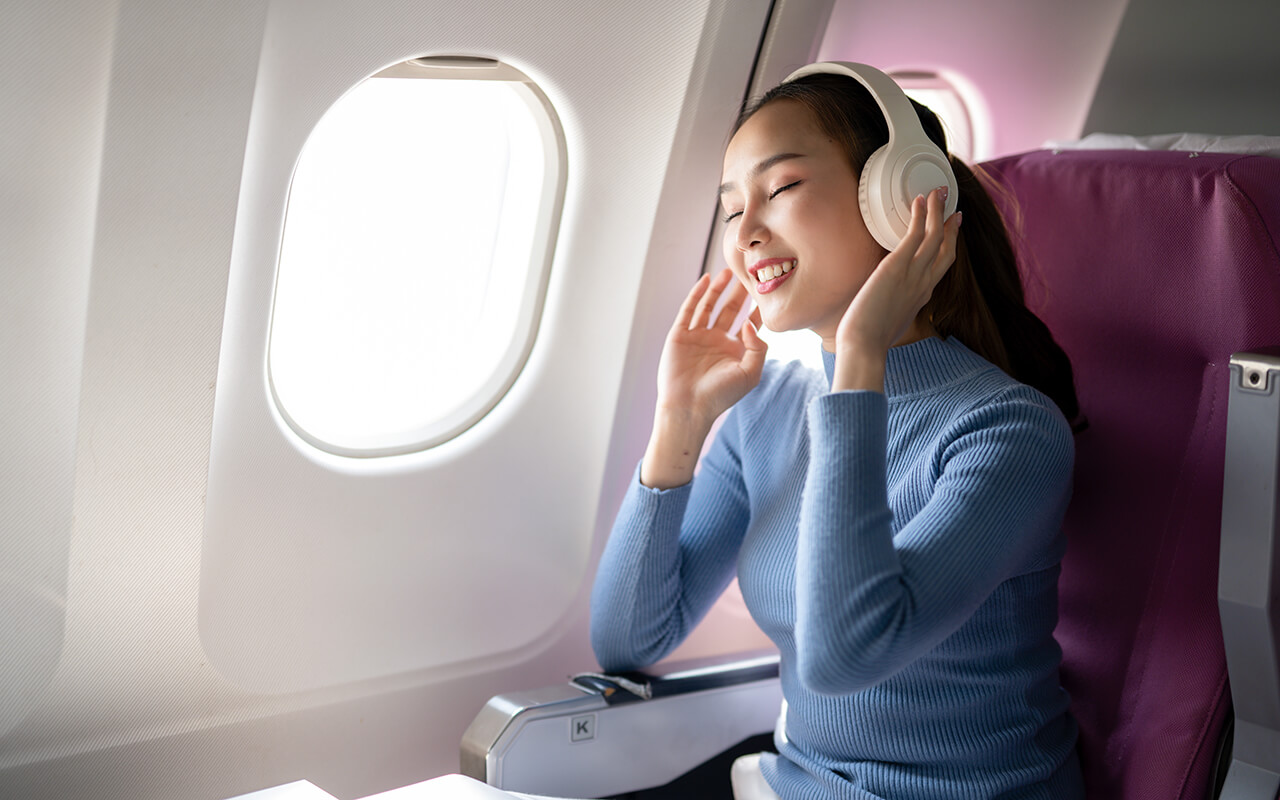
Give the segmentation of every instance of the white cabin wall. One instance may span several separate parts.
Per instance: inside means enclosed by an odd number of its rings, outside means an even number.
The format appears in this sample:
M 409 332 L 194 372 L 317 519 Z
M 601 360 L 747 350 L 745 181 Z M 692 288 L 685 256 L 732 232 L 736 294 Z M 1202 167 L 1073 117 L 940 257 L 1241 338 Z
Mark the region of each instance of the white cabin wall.
M 672 311 L 696 276 L 711 216 L 723 134 L 738 106 L 767 5 L 691 7 L 657 25 L 646 17 L 622 18 L 614 11 L 562 23 L 569 6 L 476 21 L 473 15 L 434 16 L 429 37 L 405 28 L 394 3 L 377 12 L 355 3 L 331 2 L 323 6 L 276 4 L 269 20 L 235 247 L 215 420 L 201 594 L 201 636 L 215 669 L 245 690 L 283 694 L 417 670 L 432 674 L 466 661 L 475 673 L 523 660 L 584 621 L 591 568 L 624 482 L 600 484 L 607 464 L 620 375 L 641 368 L 652 404 L 652 368 L 624 356 L 635 306 L 656 292 Z M 488 417 L 452 441 L 424 453 L 367 461 L 333 458 L 301 445 L 283 427 L 270 406 L 262 376 L 275 256 L 291 166 L 312 125 L 342 92 L 385 64 L 422 52 L 491 55 L 517 66 L 539 82 L 563 121 L 568 142 L 570 183 L 542 328 L 528 364 L 508 395 Z M 413 609 L 440 607 L 442 590 L 457 606 L 455 614 L 423 620 Z M 325 18 L 336 32 L 326 40 L 308 37 L 316 18 Z M 476 603 L 506 612 L 478 628 Z M 273 595 L 311 610 L 306 614 L 261 601 Z M 307 568 L 287 572 L 290 552 L 305 553 Z M 479 655 L 443 644 L 464 634 Z M 379 573 L 352 568 L 371 559 L 381 564 Z M 658 190 L 661 222 L 651 216 Z
M 191 674 L 207 668 L 194 631 L 196 569 L 211 414 L 231 232 L 265 4 L 254 0 L 203 6 L 134 0 L 82 11 L 98 29 L 115 35 L 110 64 L 85 62 L 75 48 L 50 47 L 90 85 L 101 79 L 106 90 L 105 122 L 95 128 L 101 140 L 100 173 L 94 175 L 96 214 L 86 303 L 56 315 L 82 331 L 83 357 L 77 371 L 78 414 L 66 428 L 74 437 L 74 523 L 62 567 L 67 573 L 65 641 L 52 685 L 24 724 L 0 740 L 0 768 L 153 736 L 203 713 L 207 698 L 192 695 Z M 53 37 L 79 23 L 45 18 L 39 34 Z M 62 121 L 79 136 L 94 135 L 96 118 L 81 126 Z
M 6 4 L 0 36 L 0 143 L 0 369 L 0 545 L 0 736 L 15 727 L 39 702 L 53 677 L 63 645 L 68 555 L 72 529 L 78 406 L 107 90 L 116 5 L 113 1 L 75 0 L 69 2 Z
M 0 454 L 6 474 L 20 474 L 26 488 L 4 510 L 6 569 L 38 578 L 57 603 L 65 583 L 65 636 L 48 624 L 32 635 L 5 630 L 0 666 L 32 685 L 29 701 L 9 691 L 0 701 L 13 724 L 0 732 L 0 798 L 221 798 L 306 777 L 341 798 L 359 797 L 456 769 L 460 734 L 487 696 L 552 683 L 595 664 L 586 640 L 587 592 L 600 548 L 647 429 L 654 364 L 630 358 L 633 337 L 643 337 L 648 351 L 701 269 L 725 133 L 742 97 L 769 3 L 658 3 L 622 8 L 567 1 L 532 9 L 516 0 L 482 9 L 386 0 L 380 8 L 400 8 L 401 57 L 453 48 L 458 41 L 438 38 L 450 16 L 473 25 L 474 47 L 511 60 L 539 80 L 561 114 L 570 146 L 570 183 L 545 322 L 514 404 L 487 419 L 490 460 L 470 468 L 475 478 L 458 484 L 478 508 L 491 501 L 495 485 L 533 498 L 517 531 L 533 537 L 571 511 L 585 556 L 569 607 L 542 637 L 492 664 L 459 663 L 263 693 L 228 680 L 210 659 L 198 624 L 210 445 L 228 345 L 246 336 L 246 320 L 226 315 L 246 186 L 263 178 L 260 164 L 245 166 L 271 26 L 295 15 L 286 29 L 356 61 L 363 57 L 333 11 L 345 4 L 255 0 L 202 4 L 134 0 L 55 13 L 36 0 L 24 0 L 27 28 L 5 25 L 9 53 L 71 54 L 72 67 L 49 55 L 35 96 L 3 91 L 3 182 L 54 198 L 5 229 L 32 266 L 6 275 L 43 305 L 0 319 L 6 374 L 35 374 L 45 385 L 0 391 L 19 421 L 14 451 Z M 491 610 L 398 606 L 372 624 L 401 626 L 410 637 L 433 615 L 473 614 L 477 626 Z M 572 455 L 535 447 L 546 426 L 580 422 L 563 434 Z M 520 487 L 538 468 L 569 491 L 539 498 Z M 307 545 L 306 529 L 283 523 L 261 531 Z M 316 88 L 306 62 L 293 62 L 297 92 Z M 37 124 L 29 112 L 52 97 L 60 115 Z M 410 505 L 423 486 L 410 483 L 386 497 Z M 27 163 L 33 153 L 63 163 L 46 171 Z M 379 567 L 375 550 L 360 580 L 376 583 Z M 19 346 L 25 338 L 59 343 L 45 352 Z M 606 93 L 574 88 L 584 74 Z M 565 386 L 577 387 L 582 399 L 565 406 Z M 489 21 L 508 32 L 484 38 Z M 617 59 L 623 41 L 638 55 Z M 31 616 L 31 600 L 13 614 Z

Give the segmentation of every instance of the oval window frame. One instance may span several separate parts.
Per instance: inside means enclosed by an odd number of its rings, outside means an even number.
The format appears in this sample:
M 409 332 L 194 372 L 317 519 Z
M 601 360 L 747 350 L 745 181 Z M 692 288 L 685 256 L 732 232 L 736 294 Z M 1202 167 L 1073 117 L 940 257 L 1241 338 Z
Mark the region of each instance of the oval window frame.
M 276 261 L 276 279 L 272 298 L 266 350 L 266 379 L 273 407 L 290 430 L 303 442 L 328 454 L 365 460 L 421 452 L 450 441 L 467 431 L 493 410 L 509 392 L 531 355 L 544 308 L 564 202 L 568 172 L 567 145 L 560 119 L 548 97 L 530 77 L 513 66 L 491 58 L 452 55 L 418 56 L 395 64 L 369 76 L 353 86 L 352 90 L 374 78 L 404 78 L 438 80 L 486 80 L 507 82 L 528 107 L 541 141 L 545 167 L 541 195 L 537 204 L 528 261 L 529 277 L 524 286 L 511 339 L 479 387 L 450 411 L 402 434 L 369 435 L 357 446 L 329 441 L 311 432 L 291 416 L 276 387 L 271 364 L 279 284 L 288 206 L 287 198 Z M 304 144 L 299 153 L 299 162 L 306 148 Z

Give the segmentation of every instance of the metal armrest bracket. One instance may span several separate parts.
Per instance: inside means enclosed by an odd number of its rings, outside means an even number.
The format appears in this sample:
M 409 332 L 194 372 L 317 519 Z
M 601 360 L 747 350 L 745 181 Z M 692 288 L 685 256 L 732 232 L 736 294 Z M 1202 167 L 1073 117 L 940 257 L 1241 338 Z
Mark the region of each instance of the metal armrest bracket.
M 1280 649 L 1277 645 L 1277 613 L 1280 609 L 1280 550 L 1277 546 L 1277 499 L 1280 482 L 1280 348 L 1235 354 L 1231 359 L 1219 577 L 1219 605 L 1235 712 L 1234 745 L 1231 764 L 1220 797 L 1224 800 L 1274 800 L 1280 790 Z

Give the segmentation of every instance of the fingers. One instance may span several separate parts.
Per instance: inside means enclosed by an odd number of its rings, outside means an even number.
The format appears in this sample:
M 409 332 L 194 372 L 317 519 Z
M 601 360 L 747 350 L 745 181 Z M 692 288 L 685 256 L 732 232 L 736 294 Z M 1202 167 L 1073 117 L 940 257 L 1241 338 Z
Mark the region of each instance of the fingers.
M 737 279 L 732 279 L 725 301 L 714 323 L 713 327 L 724 332 L 728 332 L 741 310 L 748 296 L 746 288 Z
M 745 347 L 749 350 L 767 350 L 768 345 L 759 335 L 758 327 L 749 316 L 743 323 L 739 335 Z
M 749 295 L 745 287 L 733 277 L 732 272 L 727 268 L 713 276 L 709 274 L 702 275 L 692 288 L 680 307 L 673 325 L 673 330 L 715 329 L 728 333 L 748 299 Z M 762 324 L 759 309 L 754 309 L 751 316 L 757 327 Z M 724 303 L 717 313 L 715 308 L 723 295 Z M 711 316 L 716 313 L 713 322 Z
M 710 275 L 704 274 L 696 282 L 683 302 L 677 314 L 673 327 L 684 329 L 691 329 L 695 311 L 710 282 Z
M 923 196 L 917 195 L 912 201 L 910 210 L 911 214 L 907 230 L 894 252 L 904 253 L 908 259 L 914 261 L 920 250 L 925 234 L 925 219 L 927 211 Z
M 926 199 L 925 238 L 925 246 L 932 245 L 931 249 L 935 250 L 941 242 L 946 196 L 948 192 L 948 187 L 940 187 L 930 193 Z
M 913 200 L 911 222 L 899 248 L 911 253 L 909 266 L 923 271 L 931 277 L 936 273 L 940 276 L 954 259 L 955 250 L 954 243 L 959 224 L 959 214 L 953 214 L 951 219 L 944 219 L 947 187 L 939 187 L 925 196 L 918 196 Z
M 756 326 L 749 317 L 743 324 L 740 334 L 745 350 L 741 363 L 742 368 L 755 382 L 759 381 L 767 355 L 768 345 L 759 337 Z
M 917 196 L 912 202 L 912 218 L 909 227 L 908 236 L 914 231 L 916 235 L 915 248 L 913 262 L 931 262 L 941 242 L 942 236 L 942 216 L 945 206 L 945 197 L 946 187 L 939 187 L 925 196 Z
M 689 329 L 705 329 L 711 326 L 711 316 L 722 294 L 726 288 L 732 282 L 736 283 L 730 270 L 725 268 L 712 277 L 705 291 L 698 301 L 688 324 Z M 732 314 L 728 314 L 728 319 L 721 329 L 727 330 L 741 305 L 740 300 Z M 729 299 L 732 302 L 733 296 L 731 292 Z M 724 317 L 723 310 L 720 318 Z
M 730 272 L 726 269 L 711 277 L 705 291 L 698 302 L 688 326 L 689 329 L 702 329 L 708 327 L 708 322 L 711 313 L 731 276 Z

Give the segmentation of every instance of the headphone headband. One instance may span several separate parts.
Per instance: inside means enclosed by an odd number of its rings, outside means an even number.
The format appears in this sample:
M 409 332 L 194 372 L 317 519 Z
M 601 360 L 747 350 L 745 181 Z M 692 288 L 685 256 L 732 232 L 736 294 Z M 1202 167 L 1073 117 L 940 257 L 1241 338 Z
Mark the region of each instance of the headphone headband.
M 897 83 L 885 73 L 868 65 L 851 62 L 833 62 L 811 63 L 791 73 L 783 82 L 788 83 L 811 74 L 836 74 L 854 78 L 867 88 L 884 115 L 888 125 L 890 144 L 894 141 L 898 128 L 915 129 L 902 131 L 909 136 L 917 129 L 921 137 L 927 140 L 910 101 Z
M 908 227 L 912 200 L 919 194 L 925 194 L 942 185 L 949 186 L 949 191 L 944 213 L 948 217 L 956 210 L 959 197 L 957 182 L 946 154 L 928 138 L 910 101 L 896 82 L 882 71 L 868 65 L 851 62 L 818 62 L 798 69 L 785 79 L 784 84 L 815 73 L 836 74 L 854 78 L 868 90 L 883 113 L 888 127 L 889 141 L 868 158 L 860 176 L 859 204 L 869 231 L 884 249 L 892 250 L 900 242 Z

